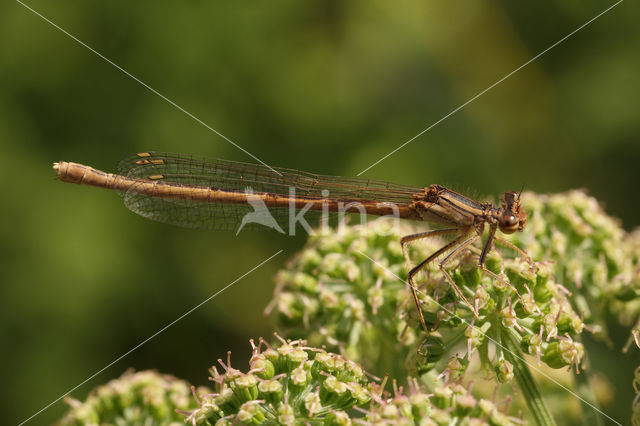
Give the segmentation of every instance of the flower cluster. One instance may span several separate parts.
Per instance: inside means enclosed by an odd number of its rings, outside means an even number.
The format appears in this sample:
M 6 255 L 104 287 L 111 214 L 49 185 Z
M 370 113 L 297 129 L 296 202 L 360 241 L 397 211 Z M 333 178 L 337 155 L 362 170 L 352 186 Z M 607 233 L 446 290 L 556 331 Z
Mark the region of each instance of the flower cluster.
M 141 371 L 139 372 L 127 372 L 120 377 L 94 389 L 84 402 L 69 398 L 65 400 L 71 407 L 69 411 L 60 421 L 59 425 L 116 424 L 169 424 L 178 425 L 183 424 L 183 416 L 175 410 L 190 410 L 197 406 L 191 396 L 190 386 L 185 382 L 168 375 L 162 375 L 153 371 Z M 200 392 L 206 393 L 207 389 L 202 388 Z
M 520 424 L 519 420 L 508 417 L 505 413 L 508 409 L 508 399 L 501 410 L 496 403 L 486 399 L 477 399 L 472 396 L 471 389 L 450 383 L 446 385 L 439 384 L 435 386 L 432 392 L 426 392 L 414 379 L 408 381 L 408 392 L 394 385 L 393 395 L 373 393 L 373 398 L 368 410 L 362 410 L 366 413 L 365 424 L 412 425 L 416 424 L 425 425 L 449 425 L 453 424 L 486 425 L 498 426 Z
M 361 363 L 366 368 L 375 368 L 395 378 L 401 378 L 407 375 L 404 359 L 415 352 L 415 346 L 420 343 L 419 333 L 406 312 L 413 313 L 406 285 L 407 269 L 399 241 L 402 233 L 407 234 L 415 232 L 412 227 L 402 226 L 399 231 L 387 222 L 374 222 L 366 226 L 359 225 L 326 230 L 323 234 L 311 235 L 306 246 L 276 277 L 277 286 L 273 300 L 268 308 L 277 318 L 279 331 L 291 338 L 303 337 L 312 345 L 319 346 L 323 345 Z M 440 246 L 438 240 L 410 247 L 413 257 L 425 257 Z
M 315 424 L 350 425 L 354 423 L 365 424 L 403 424 L 448 425 L 454 423 L 485 425 L 509 425 L 516 424 L 505 414 L 508 404 L 501 411 L 495 403 L 485 399 L 477 400 L 471 395 L 470 389 L 451 383 L 434 382 L 432 391 L 428 392 L 414 379 L 409 379 L 409 389 L 406 393 L 394 383 L 393 396 L 384 390 L 386 380 L 381 384 L 367 381 L 364 370 L 357 364 L 341 356 L 306 346 L 304 341 L 281 341 L 280 347 L 274 348 L 261 339 L 257 347 L 252 341 L 253 353 L 250 362 L 250 371 L 245 374 L 230 366 L 230 361 L 219 361 L 225 373 L 219 373 L 216 367 L 211 369 L 211 379 L 216 385 L 216 393 L 199 396 L 197 400 L 199 407 L 187 415 L 186 421 L 195 425 L 266 424 Z
M 485 399 L 474 399 L 470 390 L 450 382 L 444 384 L 439 380 L 429 382 L 429 392 L 414 379 L 409 379 L 408 392 L 393 383 L 393 395 L 385 390 L 385 383 L 368 382 L 367 374 L 359 365 L 342 356 L 306 346 L 304 341 L 286 341 L 276 335 L 280 340 L 278 347 L 273 347 L 260 338 L 258 346 L 251 342 L 253 351 L 248 372 L 244 373 L 232 367 L 229 357 L 226 362 L 218 360 L 224 372 L 215 367 L 210 368 L 210 380 L 215 384 L 215 392 L 202 388 L 196 389 L 175 378 L 148 371 L 128 373 L 104 386 L 96 388 L 85 402 L 68 400 L 73 409 L 60 421 L 60 425 L 109 424 L 160 424 L 177 426 L 186 422 L 195 425 L 266 424 L 316 424 L 333 425 L 370 424 L 382 425 L 399 424 L 448 425 L 455 423 L 479 425 L 511 425 L 520 423 L 506 416 L 508 404 L 501 405 Z
M 529 213 L 529 225 L 523 232 L 512 235 L 510 240 L 524 249 L 536 260 L 553 259 L 548 265 L 557 281 L 568 290 L 571 303 L 575 310 L 582 314 L 586 323 L 594 325 L 593 330 L 606 336 L 605 322 L 608 315 L 617 318 L 622 325 L 631 326 L 640 314 L 640 231 L 628 234 L 621 228 L 619 222 L 606 214 L 598 202 L 583 191 L 576 190 L 565 193 L 546 195 L 527 193 L 522 195 L 522 205 Z
M 441 239 L 431 238 L 411 244 L 406 261 L 400 246 L 401 235 L 416 232 L 409 227 L 393 232 L 375 223 L 367 226 L 355 226 L 312 238 L 301 254 L 277 277 L 279 285 L 272 305 L 277 313 L 282 327 L 293 335 L 306 333 L 315 344 L 330 345 L 367 366 L 374 365 L 379 368 L 384 354 L 390 352 L 416 358 L 412 364 L 419 374 L 429 371 L 461 340 L 466 340 L 469 357 L 477 349 L 486 369 L 494 371 L 499 381 L 510 381 L 509 362 L 503 355 L 507 340 L 512 340 L 526 352 L 553 367 L 578 366 L 583 357 L 583 345 L 573 339 L 583 331 L 583 323 L 564 296 L 563 289 L 554 280 L 548 265 L 531 263 L 517 255 L 505 258 L 497 249 L 490 252 L 485 264 L 488 271 L 483 272 L 478 266 L 478 255 L 475 249 L 466 251 L 446 266 L 445 271 L 457 287 L 457 292 L 434 261 L 416 280 L 423 314 L 430 331 L 427 337 L 422 333 L 405 279 L 409 264 L 416 264 L 445 244 Z M 382 365 L 386 372 L 398 371 L 398 354 L 394 359 L 395 366 Z M 489 359 L 489 343 L 496 345 L 495 358 Z M 470 303 L 461 302 L 460 291 Z
M 579 365 L 583 358 L 583 345 L 573 339 L 583 331 L 584 324 L 565 298 L 561 287 L 555 282 L 546 265 L 540 264 L 532 265 L 522 259 L 505 258 L 495 249 L 487 258 L 486 267 L 493 275 L 485 274 L 477 267 L 477 257 L 470 252 L 466 254 L 466 259 L 448 271 L 455 283 L 473 305 L 469 307 L 454 299 L 456 295 L 450 287 L 443 288 L 443 278 L 433 273 L 425 279 L 422 288 L 423 311 L 433 332 L 427 339 L 428 345 L 440 341 L 449 332 L 461 329 L 466 340 L 468 358 L 477 349 L 485 368 L 491 367 L 499 382 L 507 382 L 513 377 L 509 362 L 504 354 L 511 340 L 519 345 L 521 350 L 554 368 Z M 436 352 L 427 349 L 417 361 L 427 371 L 442 354 L 439 347 Z M 490 343 L 494 343 L 496 358 L 490 361 L 488 347 Z M 451 348 L 452 341 L 444 345 Z
M 225 362 L 218 360 L 225 372 L 220 373 L 215 366 L 210 370 L 211 378 L 215 385 L 215 392 L 198 397 L 198 408 L 190 413 L 186 420 L 194 425 L 255 424 L 296 424 L 300 422 L 338 424 L 350 421 L 346 410 L 368 404 L 371 398 L 364 370 L 357 364 L 342 356 L 306 346 L 304 341 L 286 341 L 282 338 L 279 347 L 274 348 L 261 339 L 259 345 L 252 343 L 253 351 L 248 372 L 244 373 L 232 367 L 229 359 Z

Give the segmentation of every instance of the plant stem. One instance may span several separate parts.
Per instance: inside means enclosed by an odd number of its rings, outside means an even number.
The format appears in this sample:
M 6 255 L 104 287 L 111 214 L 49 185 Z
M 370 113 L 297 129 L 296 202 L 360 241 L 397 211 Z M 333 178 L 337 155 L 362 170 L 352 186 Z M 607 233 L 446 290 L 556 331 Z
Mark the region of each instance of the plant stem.
M 514 375 L 523 394 L 530 410 L 537 424 L 541 426 L 557 425 L 545 403 L 539 388 L 533 377 L 516 340 L 508 331 L 502 334 L 504 344 L 507 350 L 504 351 L 505 358 L 513 365 L 514 371 Z

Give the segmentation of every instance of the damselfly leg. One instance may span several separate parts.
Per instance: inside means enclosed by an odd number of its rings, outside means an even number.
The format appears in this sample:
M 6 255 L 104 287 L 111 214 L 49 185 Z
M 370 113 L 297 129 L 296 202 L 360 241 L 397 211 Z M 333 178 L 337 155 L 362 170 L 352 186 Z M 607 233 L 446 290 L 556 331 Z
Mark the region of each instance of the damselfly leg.
M 531 258 L 526 252 L 509 241 L 499 237 L 495 235 L 494 241 L 518 253 L 521 257 L 523 259 L 528 263 L 531 270 L 533 271 L 535 266 Z
M 444 235 L 459 234 L 455 239 L 446 244 L 410 270 L 408 274 L 408 281 L 421 325 L 427 334 L 430 332 L 422 312 L 418 286 L 415 281 L 415 276 L 421 271 L 427 268 L 430 263 L 440 256 L 449 251 L 445 258 L 437 265 L 448 283 L 464 304 L 468 306 L 475 316 L 479 316 L 477 309 L 467 298 L 446 269 L 447 264 L 462 253 L 480 238 L 480 234 L 468 237 L 475 230 L 467 228 L 449 228 L 430 231 L 405 236 L 400 240 L 404 256 L 408 263 L 411 263 L 407 248 L 409 243 L 417 240 Z M 497 228 L 492 226 L 489 231 L 489 235 L 480 253 L 478 266 L 482 272 L 512 289 L 519 299 L 522 298 L 515 287 L 497 274 L 485 267 L 486 257 L 493 247 L 494 242 L 499 243 L 519 253 L 529 264 L 533 269 L 533 263 L 528 255 L 522 250 L 510 242 L 495 235 Z
M 439 249 L 409 271 L 408 276 L 408 280 L 414 301 L 417 309 L 420 322 L 426 333 L 429 333 L 422 311 L 417 287 L 414 278 L 420 271 L 427 267 L 429 263 L 444 253 L 454 248 L 454 250 L 438 265 L 449 283 L 459 297 L 473 310 L 473 307 L 464 295 L 461 289 L 457 286 L 444 267 L 453 254 L 458 250 L 459 246 L 467 246 L 477 239 L 477 236 L 465 241 L 470 232 L 468 230 L 465 232 L 459 228 L 449 228 L 419 233 L 406 236 L 401 239 L 401 244 L 406 260 L 408 257 L 407 244 L 412 241 L 443 235 L 454 234 L 460 234 L 459 236 Z

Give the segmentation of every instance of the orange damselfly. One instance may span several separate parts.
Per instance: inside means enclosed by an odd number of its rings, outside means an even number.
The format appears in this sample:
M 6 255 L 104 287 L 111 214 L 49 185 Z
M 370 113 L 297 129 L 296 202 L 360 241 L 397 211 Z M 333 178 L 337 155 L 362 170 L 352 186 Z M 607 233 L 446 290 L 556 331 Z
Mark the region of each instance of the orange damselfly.
M 400 240 L 404 253 L 409 242 L 424 238 L 445 235 L 456 235 L 453 239 L 409 271 L 408 280 L 422 327 L 429 332 L 421 309 L 414 278 L 416 274 L 437 258 L 446 254 L 439 266 L 446 279 L 456 293 L 473 312 L 477 313 L 464 294 L 445 269 L 445 265 L 481 237 L 487 224 L 489 232 L 479 257 L 480 268 L 495 279 L 502 281 L 500 277 L 484 267 L 486 257 L 496 241 L 518 252 L 531 263 L 530 259 L 522 250 L 496 235 L 497 230 L 507 234 L 523 230 L 528 218 L 520 204 L 520 195 L 512 190 L 502 194 L 500 207 L 489 203 L 480 203 L 437 184 L 426 187 L 413 187 L 361 178 L 348 178 L 318 175 L 289 169 L 170 153 L 144 152 L 132 155 L 122 160 L 118 168 L 118 174 L 106 173 L 82 164 L 67 162 L 54 163 L 53 167 L 61 181 L 116 190 L 122 194 L 127 208 L 142 216 L 162 222 L 192 228 L 238 230 L 245 226 L 263 225 L 282 231 L 283 227 L 295 225 L 303 213 L 329 214 L 337 212 L 389 216 L 437 224 L 444 228 L 406 236 Z

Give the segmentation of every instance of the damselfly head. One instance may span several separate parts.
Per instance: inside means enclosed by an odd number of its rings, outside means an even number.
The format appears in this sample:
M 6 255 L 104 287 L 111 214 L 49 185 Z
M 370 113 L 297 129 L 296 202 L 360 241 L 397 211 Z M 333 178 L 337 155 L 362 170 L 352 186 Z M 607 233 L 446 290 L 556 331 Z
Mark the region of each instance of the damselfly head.
M 502 207 L 502 213 L 499 219 L 499 227 L 502 232 L 506 234 L 510 234 L 518 231 L 522 231 L 526 225 L 527 221 L 527 213 L 521 208 L 520 201 L 520 194 L 513 191 L 508 191 L 503 194 L 501 201 Z

